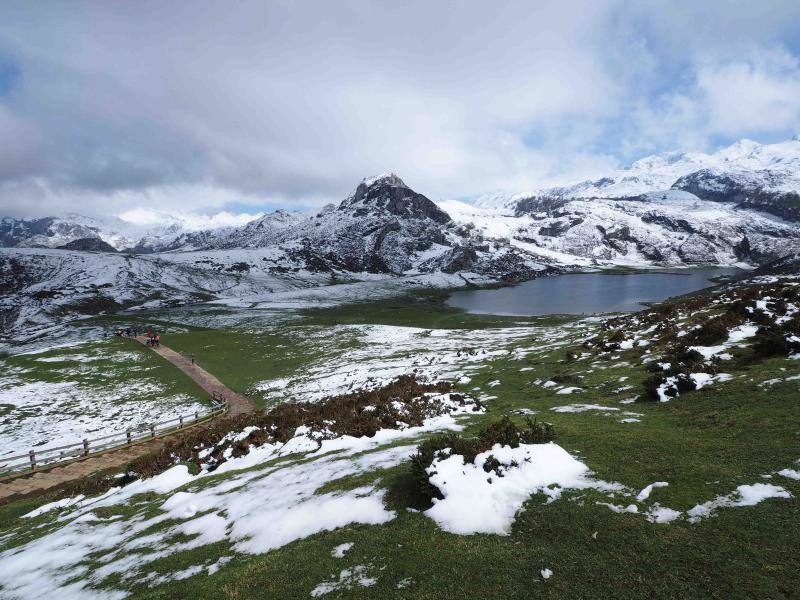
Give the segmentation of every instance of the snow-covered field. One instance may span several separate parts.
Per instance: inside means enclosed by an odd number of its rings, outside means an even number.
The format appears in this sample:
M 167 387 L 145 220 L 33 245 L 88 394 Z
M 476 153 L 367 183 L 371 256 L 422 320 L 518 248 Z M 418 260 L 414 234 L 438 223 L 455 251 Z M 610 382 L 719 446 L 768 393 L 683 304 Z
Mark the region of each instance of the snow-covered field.
M 360 529 L 395 525 L 405 517 L 425 520 L 426 525 L 457 536 L 487 535 L 519 542 L 516 526 L 530 512 L 556 506 L 565 527 L 572 527 L 570 510 L 595 510 L 591 523 L 600 531 L 615 519 L 625 519 L 625 528 L 643 527 L 650 543 L 654 528 L 681 528 L 685 537 L 730 511 L 738 513 L 797 501 L 800 458 L 759 459 L 758 468 L 739 460 L 733 449 L 719 458 L 714 447 L 693 446 L 688 461 L 679 441 L 697 436 L 696 423 L 679 420 L 695 400 L 688 392 L 665 403 L 634 403 L 646 365 L 661 368 L 666 350 L 659 338 L 671 327 L 678 340 L 695 331 L 695 320 L 719 307 L 725 291 L 692 314 L 680 309 L 653 324 L 640 314 L 614 319 L 625 335 L 598 342 L 595 337 L 612 319 L 593 317 L 559 325 L 519 325 L 482 329 L 437 329 L 369 324 L 319 326 L 268 317 L 279 310 L 266 299 L 246 307 L 229 302 L 195 312 L 180 307 L 170 314 L 186 316 L 183 323 L 245 325 L 257 335 L 280 337 L 283 352 L 292 353 L 291 340 L 315 350 L 286 377 L 265 377 L 255 385 L 271 405 L 286 401 L 319 401 L 330 396 L 383 385 L 401 375 L 416 374 L 421 380 L 455 380 L 463 393 L 485 404 L 485 411 L 467 412 L 456 407 L 413 428 L 399 422 L 369 437 L 319 436 L 300 426 L 288 442 L 253 444 L 244 455 L 228 453 L 216 471 L 202 463 L 198 473 L 179 463 L 159 475 L 95 497 L 56 498 L 0 532 L 0 595 L 7 597 L 123 598 L 135 586 L 141 591 L 195 577 L 211 577 L 221 570 L 313 537 L 337 564 L 302 592 L 313 597 L 360 591 L 387 583 L 385 554 L 362 555 L 355 538 Z M 9 415 L 24 415 L 17 427 L 0 431 L 15 444 L 36 443 L 28 435 L 49 425 L 81 440 L 80 426 L 117 426 L 152 411 L 182 410 L 194 401 L 168 386 L 136 352 L 84 344 L 8 358 L 0 383 L 0 403 L 18 403 Z M 423 435 L 457 430 L 503 413 L 552 420 L 566 435 L 546 444 L 495 445 L 470 461 L 451 451 L 440 451 L 426 473 L 441 495 L 426 509 L 398 508 L 381 473 L 409 461 Z M 733 371 L 731 357 L 749 348 L 757 334 L 751 311 L 714 346 L 693 346 L 705 360 L 691 376 L 706 402 L 713 402 L 708 393 L 736 383 L 751 384 L 765 404 L 772 389 L 797 390 L 799 361 L 787 357 L 760 380 L 753 371 Z M 778 312 L 777 299 L 766 294 L 753 305 L 781 324 L 798 313 L 796 301 L 785 301 Z M 562 572 L 556 563 L 536 564 L 541 581 L 557 580 Z M 405 573 L 390 580 L 393 589 L 414 586 L 414 574 Z M 245 441 L 251 430 L 229 432 L 225 441 Z M 643 458 L 653 444 L 664 463 Z M 688 438 L 677 437 L 676 423 L 688 423 Z M 352 538 L 329 540 L 324 533 L 337 530 Z M 703 445 L 720 432 L 703 428 Z M 340 284 L 344 296 L 360 284 Z M 691 470 L 698 455 L 705 462 L 698 472 Z M 275 302 L 302 302 L 301 295 Z M 723 364 L 726 374 L 710 368 Z
M 415 444 L 397 445 L 400 440 L 411 440 L 424 431 L 460 429 L 459 416 L 435 417 L 420 427 L 380 432 L 372 438 L 335 438 L 318 443 L 300 430 L 287 444 L 266 444 L 221 465 L 212 480 L 206 471 L 193 475 L 181 464 L 153 478 L 110 490 L 97 498 L 77 497 L 43 506 L 26 515 L 21 524 L 0 536 L 0 586 L 7 598 L 61 597 L 100 598 L 126 597 L 123 587 L 135 583 L 153 586 L 203 573 L 211 575 L 235 556 L 262 554 L 308 536 L 353 524 L 378 525 L 394 520 L 398 515 L 384 504 L 385 489 L 370 483 L 342 490 L 319 491 L 331 482 L 399 465 L 415 452 Z M 598 503 L 613 512 L 634 514 L 658 525 L 684 520 L 691 524 L 712 517 L 718 509 L 752 506 L 770 498 L 790 499 L 793 495 L 780 485 L 759 482 L 740 485 L 731 493 L 699 504 L 685 512 L 660 505 L 657 490 L 670 484 L 659 480 L 637 491 L 621 483 L 598 480 L 584 462 L 552 443 L 511 448 L 498 445 L 466 465 L 459 454 L 438 458 L 430 468 L 431 480 L 444 494 L 425 514 L 446 531 L 465 535 L 480 533 L 507 535 L 523 504 L 533 495 L 542 493 L 544 503 L 579 499 L 573 492 L 595 489 L 609 499 Z M 150 565 L 164 558 L 222 542 L 229 549 L 225 553 L 167 573 Z M 356 585 L 369 586 L 372 578 L 367 565 L 321 583 L 308 592 L 314 596 Z M 35 538 L 20 545 L 8 546 L 32 518 L 42 518 Z M 497 460 L 504 476 L 488 478 L 482 466 L 490 454 Z M 340 559 L 353 548 L 350 543 L 330 548 L 331 555 Z M 127 515 L 106 517 L 102 510 L 126 505 Z M 775 474 L 788 480 L 796 476 L 789 468 Z M 147 492 L 159 494 L 157 502 L 140 495 Z M 102 582 L 107 586 L 101 591 L 91 589 Z M 270 462 L 284 456 L 282 463 Z
M 276 401 L 286 398 L 311 401 L 360 389 L 381 386 L 401 375 L 411 373 L 432 380 L 452 380 L 467 385 L 471 375 L 486 366 L 491 359 L 512 354 L 510 346 L 535 336 L 538 343 L 533 347 L 514 347 L 513 356 L 520 360 L 532 352 L 544 352 L 565 345 L 564 332 L 581 327 L 580 323 L 561 327 L 513 327 L 479 330 L 429 329 L 380 325 L 364 325 L 340 326 L 319 331 L 320 345 L 324 347 L 348 341 L 355 347 L 328 356 L 316 363 L 310 365 L 295 377 L 270 380 L 266 380 L 256 386 L 268 398 Z
M 122 350 L 109 347 L 108 341 L 98 341 L 0 360 L 0 457 L 27 453 L 31 449 L 40 450 L 77 443 L 87 438 L 100 437 L 153 422 L 167 420 L 206 409 L 208 405 L 195 396 L 188 394 L 176 385 L 176 376 L 166 364 L 160 365 L 156 358 L 136 350 Z

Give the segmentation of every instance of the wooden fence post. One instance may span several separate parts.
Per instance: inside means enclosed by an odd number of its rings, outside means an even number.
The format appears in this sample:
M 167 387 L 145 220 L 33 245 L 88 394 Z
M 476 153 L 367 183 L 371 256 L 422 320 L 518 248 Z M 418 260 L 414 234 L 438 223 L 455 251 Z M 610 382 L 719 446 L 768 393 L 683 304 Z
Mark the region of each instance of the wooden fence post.
M 131 444 L 132 442 L 132 436 L 131 431 L 129 428 L 126 432 L 127 444 Z
M 83 439 L 84 456 L 88 456 L 89 452 L 89 440 L 87 439 Z
M 36 469 L 36 462 L 35 451 L 30 449 L 29 453 L 29 457 L 31 466 L 31 470 L 35 471 Z

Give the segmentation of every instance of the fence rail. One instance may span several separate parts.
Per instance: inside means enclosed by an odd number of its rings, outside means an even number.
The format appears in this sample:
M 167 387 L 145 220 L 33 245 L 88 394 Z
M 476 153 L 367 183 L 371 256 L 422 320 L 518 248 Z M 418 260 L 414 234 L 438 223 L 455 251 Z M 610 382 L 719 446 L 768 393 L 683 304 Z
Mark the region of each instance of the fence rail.
M 68 445 L 40 450 L 32 449 L 27 453 L 8 457 L 0 457 L 0 478 L 18 473 L 33 472 L 42 468 L 82 459 L 116 448 L 120 448 L 151 439 L 192 426 L 199 422 L 208 420 L 226 412 L 229 408 L 227 400 L 224 395 L 214 391 L 212 395 L 213 407 L 209 409 L 181 415 L 173 419 L 141 425 L 135 428 L 126 430 Z

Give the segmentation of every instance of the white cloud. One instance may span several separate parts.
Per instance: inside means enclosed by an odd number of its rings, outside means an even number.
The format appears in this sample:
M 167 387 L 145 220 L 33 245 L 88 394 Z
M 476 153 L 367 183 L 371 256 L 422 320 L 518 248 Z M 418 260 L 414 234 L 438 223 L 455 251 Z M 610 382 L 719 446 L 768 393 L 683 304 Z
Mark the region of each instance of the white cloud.
M 784 51 L 755 50 L 750 60 L 711 64 L 700 67 L 697 74 L 697 85 L 708 119 L 708 128 L 711 132 L 731 136 L 738 136 L 756 133 L 771 133 L 794 128 L 800 130 L 800 60 Z
M 633 5 L 619 1 L 567 0 L 530 3 L 440 2 L 240 2 L 234 12 L 225 4 L 205 3 L 190 12 L 178 3 L 142 1 L 133 12 L 113 3 L 86 3 L 81 7 L 10 1 L 0 4 L 0 56 L 21 73 L 0 100 L 0 134 L 23 142 L 0 149 L 0 214 L 43 214 L 70 210 L 120 213 L 133 208 L 217 212 L 231 203 L 312 207 L 344 198 L 362 177 L 385 171 L 396 171 L 414 188 L 434 198 L 472 196 L 500 188 L 515 191 L 597 175 L 637 152 L 706 146 L 715 135 L 734 135 L 748 123 L 749 133 L 778 133 L 796 120 L 797 59 L 788 51 L 755 50 L 795 40 L 800 6 L 779 2 L 768 11 L 713 1 L 685 5 L 648 0 Z M 694 40 L 690 24 L 703 32 Z
M 729 140 L 767 135 L 789 135 L 800 130 L 800 60 L 784 50 L 775 48 L 749 47 L 747 52 L 734 59 L 718 55 L 704 57 L 692 65 L 688 75 L 680 84 L 654 99 L 642 99 L 633 110 L 624 145 L 628 152 L 655 151 L 664 146 L 687 150 L 708 150 L 716 139 L 722 138 Z

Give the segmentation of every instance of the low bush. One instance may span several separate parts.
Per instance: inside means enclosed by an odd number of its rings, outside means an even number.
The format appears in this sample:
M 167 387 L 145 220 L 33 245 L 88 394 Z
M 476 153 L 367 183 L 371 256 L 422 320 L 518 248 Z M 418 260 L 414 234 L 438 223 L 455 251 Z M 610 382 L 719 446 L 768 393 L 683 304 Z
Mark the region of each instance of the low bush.
M 479 402 L 466 399 L 463 395 L 451 392 L 452 384 L 445 381 L 433 384 L 420 382 L 412 375 L 405 375 L 382 387 L 328 398 L 314 403 L 290 403 L 282 404 L 268 411 L 215 420 L 202 427 L 173 438 L 159 450 L 136 459 L 127 466 L 129 471 L 143 477 L 149 477 L 159 473 L 174 465 L 176 460 L 199 465 L 202 461 L 210 471 L 226 460 L 226 450 L 233 458 L 248 454 L 250 446 L 271 443 L 285 443 L 294 436 L 297 428 L 303 426 L 318 434 L 318 438 L 332 438 L 344 435 L 373 437 L 380 428 L 397 428 L 398 421 L 410 426 L 420 426 L 425 419 L 442 414 L 449 409 L 443 402 L 425 395 L 449 393 L 449 401 L 464 405 L 469 404 L 477 411 L 482 407 Z M 243 430 L 248 427 L 254 428 L 246 438 L 235 441 L 224 441 L 227 434 Z M 208 452 L 201 461 L 199 457 L 202 451 Z
M 784 300 L 791 301 L 796 301 L 800 300 L 800 290 L 796 287 L 787 287 L 782 290 L 780 295 Z
M 559 374 L 551 377 L 551 380 L 559 384 L 564 385 L 577 385 L 579 382 L 578 378 L 574 375 L 570 374 Z
M 705 372 L 715 373 L 717 366 L 715 361 L 706 362 L 704 356 L 696 350 L 683 347 L 678 349 L 672 354 L 664 357 L 661 363 L 669 363 L 669 368 L 663 369 L 658 363 L 652 363 L 647 369 L 655 374 L 642 381 L 643 393 L 641 400 L 660 401 L 659 388 L 669 381 L 669 385 L 664 389 L 665 395 L 672 397 L 684 392 L 694 390 L 695 386 L 688 374 L 695 372 Z
M 797 314 L 790 319 L 782 324 L 782 328 L 787 334 L 796 336 L 800 336 L 800 314 Z
M 691 331 L 688 338 L 694 343 L 698 345 L 708 346 L 717 344 L 723 342 L 728 339 L 730 329 L 739 325 L 744 321 L 745 317 L 741 314 L 735 311 L 728 311 L 722 315 L 709 319 L 698 329 Z
M 755 340 L 752 347 L 754 358 L 761 359 L 777 356 L 784 356 L 790 353 L 792 349 L 790 344 L 785 335 L 781 330 L 774 326 L 772 327 L 762 327 L 757 331 Z
M 668 397 L 673 398 L 683 393 L 696 389 L 694 383 L 687 373 L 679 373 L 672 375 L 655 375 L 645 380 L 642 384 L 644 391 L 642 396 L 642 400 L 657 401 L 662 400 L 658 390 L 662 388 L 662 393 Z
M 764 327 L 769 327 L 774 325 L 774 318 L 761 309 L 754 309 L 751 314 L 751 320 L 757 324 Z

